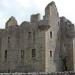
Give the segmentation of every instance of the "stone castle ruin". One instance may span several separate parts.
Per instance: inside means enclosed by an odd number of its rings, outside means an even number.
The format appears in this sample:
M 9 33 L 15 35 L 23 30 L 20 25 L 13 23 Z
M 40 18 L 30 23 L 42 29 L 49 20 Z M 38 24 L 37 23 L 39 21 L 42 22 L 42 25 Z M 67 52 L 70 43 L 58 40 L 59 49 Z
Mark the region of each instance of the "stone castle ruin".
M 42 21 L 40 18 L 40 14 L 35 14 L 31 16 L 31 21 L 29 22 L 26 21 L 22 22 L 20 26 L 18 24 L 16 18 L 12 16 L 6 23 L 5 29 L 0 29 L 0 72 L 50 72 L 48 73 L 55 72 L 71 71 L 75 71 L 75 38 L 74 40 L 75 35 L 74 28 L 74 24 L 70 23 L 72 22 L 70 21 L 64 17 L 59 17 L 59 16 L 55 2 L 51 1 L 53 2 L 49 3 L 45 9 L 45 16 L 44 14 Z

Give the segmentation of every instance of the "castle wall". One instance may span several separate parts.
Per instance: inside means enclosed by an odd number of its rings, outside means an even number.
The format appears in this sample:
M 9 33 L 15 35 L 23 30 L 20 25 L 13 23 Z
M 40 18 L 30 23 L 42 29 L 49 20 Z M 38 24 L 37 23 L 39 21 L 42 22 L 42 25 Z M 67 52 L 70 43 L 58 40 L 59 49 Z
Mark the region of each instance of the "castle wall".
M 73 40 L 73 58 L 74 70 L 75 72 L 75 37 Z M 75 28 L 74 26 L 74 30 L 75 32 Z
M 37 14 L 31 16 L 31 21 L 29 22 L 25 21 L 19 26 L 18 27 L 16 19 L 13 17 L 12 17 L 8 20 L 6 24 L 6 28 L 1 30 L 0 28 L 0 72 L 50 72 L 48 73 L 52 72 L 67 71 L 65 70 L 72 71 L 73 71 L 73 67 L 75 70 L 75 61 L 73 61 L 74 57 L 74 46 L 75 40 L 73 40 L 74 36 L 73 37 L 74 31 L 74 26 L 71 22 L 66 19 L 64 19 L 62 20 L 59 16 L 56 6 L 54 2 L 49 3 L 45 9 L 45 14 L 42 21 L 41 19 L 40 21 L 40 16 L 41 15 Z M 63 21 L 60 21 L 61 20 Z
M 46 66 L 46 72 L 52 72 L 61 71 L 60 58 L 59 59 L 60 45 L 60 41 L 59 36 L 60 38 L 59 30 L 60 24 L 59 26 L 60 21 L 59 16 L 57 13 L 58 13 L 57 10 L 56 6 L 55 5 L 53 1 L 52 3 L 51 3 L 47 6 L 45 10 L 45 14 L 44 19 L 47 20 L 50 26 L 50 28 L 46 31 L 45 35 L 45 39 L 46 43 L 45 41 L 46 45 L 46 51 L 45 49 L 46 58 L 46 62 L 45 60 Z
M 69 21 L 65 18 L 63 17 L 61 17 L 61 24 L 60 22 L 61 28 L 61 35 L 60 40 L 61 38 L 60 43 L 61 41 L 60 49 L 61 47 L 60 51 L 61 49 L 60 57 L 61 55 L 61 59 L 63 63 L 62 64 L 64 65 L 61 65 L 65 67 L 62 67 L 63 71 L 65 70 L 68 71 L 73 71 L 73 65 L 74 67 L 73 62 L 73 41 L 74 35 L 73 37 L 74 33 L 74 25 Z

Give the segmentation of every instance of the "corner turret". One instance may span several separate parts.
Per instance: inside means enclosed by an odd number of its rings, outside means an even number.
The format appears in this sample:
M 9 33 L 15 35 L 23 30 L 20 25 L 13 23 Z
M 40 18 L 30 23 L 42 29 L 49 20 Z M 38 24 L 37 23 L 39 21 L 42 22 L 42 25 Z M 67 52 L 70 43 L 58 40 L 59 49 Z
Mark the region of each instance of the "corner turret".
M 12 27 L 13 26 L 18 26 L 17 21 L 15 18 L 16 17 L 11 16 L 11 18 L 9 18 L 9 19 L 6 23 L 6 28 Z

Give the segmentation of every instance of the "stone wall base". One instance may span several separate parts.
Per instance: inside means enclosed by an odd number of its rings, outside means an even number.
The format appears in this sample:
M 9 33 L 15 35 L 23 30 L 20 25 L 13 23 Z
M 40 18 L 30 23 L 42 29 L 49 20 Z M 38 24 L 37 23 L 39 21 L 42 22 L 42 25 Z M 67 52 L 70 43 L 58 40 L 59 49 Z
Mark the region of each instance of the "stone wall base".
M 75 72 L 71 72 L 73 71 L 69 72 L 65 71 L 67 72 L 58 72 L 50 73 L 42 72 L 36 73 L 38 72 L 28 73 L 0 73 L 0 75 L 75 75 Z

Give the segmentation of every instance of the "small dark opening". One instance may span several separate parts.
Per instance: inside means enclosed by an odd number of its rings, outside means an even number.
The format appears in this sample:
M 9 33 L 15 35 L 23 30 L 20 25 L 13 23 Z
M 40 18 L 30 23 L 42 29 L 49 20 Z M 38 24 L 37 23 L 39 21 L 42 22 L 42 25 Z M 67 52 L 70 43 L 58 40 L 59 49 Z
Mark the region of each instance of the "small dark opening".
M 52 51 L 50 51 L 50 57 L 52 57 Z
M 32 38 L 31 37 L 31 32 L 28 32 L 28 39 Z
M 8 37 L 8 43 L 10 43 L 10 37 Z
M 35 49 L 32 49 L 32 57 L 36 57 L 36 53 Z
M 10 69 L 9 68 L 8 73 L 10 73 Z
M 7 50 L 5 50 L 5 61 L 7 61 Z
M 66 60 L 66 56 L 63 60 L 64 71 L 67 71 L 67 67 Z
M 60 25 L 59 21 L 58 23 L 58 27 Z
M 24 50 L 21 50 L 21 58 L 24 58 Z
M 50 30 L 50 38 L 52 38 L 52 32 Z

